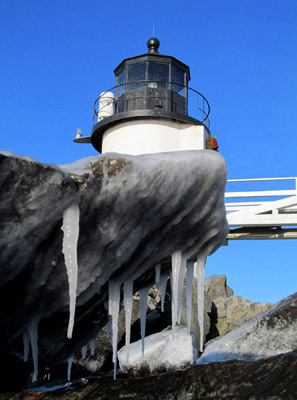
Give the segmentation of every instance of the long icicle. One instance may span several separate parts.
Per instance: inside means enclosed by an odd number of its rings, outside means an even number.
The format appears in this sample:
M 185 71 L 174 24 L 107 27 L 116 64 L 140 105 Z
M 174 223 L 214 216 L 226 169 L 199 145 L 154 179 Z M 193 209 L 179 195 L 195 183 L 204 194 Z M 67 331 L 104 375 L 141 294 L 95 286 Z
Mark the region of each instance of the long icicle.
M 160 286 L 160 279 L 161 269 L 161 265 L 160 263 L 156 265 L 155 268 L 155 284 L 158 289 Z
M 118 281 L 109 280 L 109 314 L 113 320 L 111 325 L 112 329 L 112 341 L 113 355 L 112 360 L 114 364 L 114 379 L 116 379 L 117 359 L 117 353 L 118 331 L 119 314 L 120 296 L 120 285 Z
M 24 351 L 24 362 L 27 362 L 28 360 L 29 354 L 30 338 L 29 334 L 28 332 L 24 332 L 23 335 Z
M 162 293 L 161 298 L 161 312 L 164 312 L 164 307 L 166 292 L 168 277 L 168 275 L 164 275 L 166 274 L 162 275 L 161 274 L 160 280 L 160 284 Z
M 140 293 L 140 314 L 141 330 L 142 350 L 142 357 L 144 357 L 145 337 L 146 322 L 146 318 L 147 300 L 150 287 L 145 287 L 147 288 L 142 288 L 139 293 Z
M 198 315 L 198 319 L 200 330 L 200 344 L 199 348 L 201 353 L 203 352 L 204 338 L 204 289 L 205 269 L 206 256 L 202 255 L 198 256 L 196 265 L 197 271 L 197 299 Z
M 181 261 L 180 269 L 179 273 L 178 290 L 178 303 L 177 308 L 178 306 L 177 316 L 177 320 L 178 324 L 180 324 L 182 309 L 182 297 L 183 291 L 184 281 L 186 266 L 187 258 L 183 255 L 182 254 Z
M 38 322 L 34 320 L 32 320 L 29 325 L 28 330 L 29 335 L 31 344 L 32 354 L 34 369 L 32 380 L 32 382 L 36 382 L 37 381 L 38 373 Z
M 74 320 L 76 304 L 77 276 L 78 272 L 77 255 L 77 245 L 79 233 L 79 208 L 77 204 L 74 204 L 67 209 L 66 209 L 63 215 L 63 224 L 61 229 L 64 233 L 62 250 L 64 255 L 68 278 L 69 288 L 69 319 L 67 333 L 67 337 L 71 339 L 74 325 Z
M 92 339 L 91 340 L 89 344 L 90 344 L 90 351 L 92 356 L 95 355 L 96 343 L 97 337 L 95 337 Z
M 71 379 L 71 371 L 72 367 L 73 357 L 72 355 L 68 360 L 67 376 L 67 381 L 70 381 Z
M 173 331 L 175 331 L 176 321 L 177 323 L 178 311 L 178 290 L 179 284 L 180 270 L 182 254 L 181 251 L 177 251 L 173 253 L 172 254 L 172 265 L 171 284 L 171 288 L 172 294 L 171 292 L 172 297 L 171 301 L 172 307 L 172 327 Z
M 124 297 L 125 319 L 125 324 L 126 334 L 125 332 L 126 338 L 125 343 L 127 351 L 126 360 L 128 364 L 129 360 L 129 347 L 130 343 L 131 323 L 132 310 L 133 302 L 133 280 L 131 279 L 129 280 L 124 282 Z
M 191 331 L 191 323 L 192 303 L 192 289 L 193 281 L 194 263 L 193 261 L 189 261 L 187 262 L 186 281 L 186 288 L 187 308 L 187 329 L 189 335 Z

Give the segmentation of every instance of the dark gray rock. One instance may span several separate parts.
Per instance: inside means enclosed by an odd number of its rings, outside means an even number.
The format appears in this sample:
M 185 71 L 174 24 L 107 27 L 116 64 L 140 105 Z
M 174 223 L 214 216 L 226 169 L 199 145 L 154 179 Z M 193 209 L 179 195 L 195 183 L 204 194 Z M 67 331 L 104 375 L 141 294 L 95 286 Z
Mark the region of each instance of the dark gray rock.
M 196 366 L 186 370 L 176 371 L 150 377 L 133 379 L 119 379 L 115 381 L 111 378 L 102 378 L 94 380 L 73 382 L 72 386 L 74 390 L 63 391 L 63 387 L 55 392 L 40 393 L 12 393 L 0 394 L 0 400 L 29 400 L 33 399 L 46 400 L 54 398 L 61 400 L 117 400 L 121 399 L 162 400 L 193 400 L 200 399 L 231 400 L 295 400 L 297 391 L 297 352 L 293 352 L 251 362 L 247 362 L 235 360 Z M 86 385 L 80 388 L 76 388 L 80 385 Z

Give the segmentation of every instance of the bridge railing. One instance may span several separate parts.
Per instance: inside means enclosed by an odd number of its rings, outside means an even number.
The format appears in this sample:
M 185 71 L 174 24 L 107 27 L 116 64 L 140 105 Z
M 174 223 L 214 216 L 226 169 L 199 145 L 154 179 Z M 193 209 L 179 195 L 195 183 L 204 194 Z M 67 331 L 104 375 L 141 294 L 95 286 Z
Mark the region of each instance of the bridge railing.
M 283 177 L 279 178 L 266 178 L 244 179 L 232 179 L 228 180 L 227 188 L 234 184 L 235 191 L 226 191 L 225 196 L 225 203 L 228 221 L 230 226 L 245 226 L 249 227 L 254 226 L 268 227 L 279 226 L 297 226 L 297 177 Z M 238 190 L 242 185 L 244 189 L 248 184 L 253 190 Z M 273 188 L 265 189 L 265 185 L 269 182 Z M 258 185 L 259 190 L 254 190 Z M 274 188 L 278 185 L 280 188 Z

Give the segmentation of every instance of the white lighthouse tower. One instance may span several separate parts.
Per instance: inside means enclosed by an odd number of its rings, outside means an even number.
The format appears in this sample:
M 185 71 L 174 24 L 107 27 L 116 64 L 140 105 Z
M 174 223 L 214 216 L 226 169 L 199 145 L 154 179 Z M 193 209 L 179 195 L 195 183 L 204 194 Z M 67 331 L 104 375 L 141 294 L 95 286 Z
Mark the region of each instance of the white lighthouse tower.
M 91 143 L 97 151 L 101 153 L 114 152 L 135 155 L 186 150 L 206 149 L 206 140 L 209 134 L 209 118 L 210 106 L 205 97 L 197 91 L 188 87 L 190 79 L 190 71 L 189 67 L 174 57 L 160 54 L 158 50 L 160 45 L 159 39 L 153 37 L 147 41 L 148 52 L 144 54 L 123 60 L 115 69 L 116 85 L 107 91 L 102 93 L 95 102 L 92 136 L 82 137 L 79 133 L 74 141 L 80 143 Z M 189 107 L 193 112 L 192 117 L 188 112 Z

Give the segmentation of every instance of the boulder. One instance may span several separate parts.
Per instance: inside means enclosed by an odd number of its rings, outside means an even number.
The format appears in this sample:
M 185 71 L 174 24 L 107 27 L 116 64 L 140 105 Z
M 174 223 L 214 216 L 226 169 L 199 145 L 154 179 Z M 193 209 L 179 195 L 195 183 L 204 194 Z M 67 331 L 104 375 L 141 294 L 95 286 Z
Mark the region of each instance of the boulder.
M 212 305 L 210 314 L 210 322 L 211 326 L 207 338 L 209 340 L 227 333 L 240 326 L 254 317 L 270 308 L 272 306 L 269 302 L 264 304 L 250 301 L 239 296 L 233 296 L 234 292 L 227 284 L 227 279 L 225 275 L 215 275 L 205 279 L 205 291 L 212 301 Z
M 270 308 L 231 332 L 208 343 L 202 355 L 196 362 L 200 364 L 216 361 L 221 361 L 233 359 L 246 360 L 251 360 L 269 356 L 272 356 L 291 351 L 297 349 L 297 293 L 294 294 L 279 302 Z
M 197 354 L 196 341 L 194 335 L 189 335 L 186 327 L 182 325 L 177 325 L 174 330 L 170 328 L 163 330 L 163 331 L 146 337 L 144 341 L 144 354 L 142 351 L 142 340 L 130 344 L 129 349 L 125 346 L 118 351 L 118 358 L 120 367 L 122 371 L 127 373 L 131 376 L 139 376 L 152 375 L 171 370 L 182 369 L 194 365 L 197 358 Z
M 228 231 L 224 205 L 224 193 L 227 171 L 223 157 L 216 152 L 206 150 L 137 156 L 107 155 L 89 158 L 63 167 L 39 163 L 35 160 L 5 152 L 0 153 L 0 184 L 2 189 L 0 196 L 0 269 L 1 273 L 0 310 L 0 366 L 4 372 L 2 383 L 8 385 L 16 385 L 16 379 L 27 375 L 28 371 L 39 368 L 49 368 L 66 360 L 88 343 L 95 339 L 108 320 L 109 282 L 116 282 L 122 295 L 122 285 L 126 280 L 134 281 L 134 292 L 155 281 L 155 265 L 161 264 L 162 273 L 169 272 L 172 252 L 181 251 L 194 258 L 201 252 L 212 253 L 222 244 Z M 69 297 L 70 292 L 68 274 L 65 266 L 62 225 L 74 205 L 79 212 L 79 234 L 77 246 L 78 270 L 76 296 Z M 70 307 L 75 310 L 74 329 L 67 337 Z M 69 246 L 75 255 L 76 243 Z
M 78 367 L 80 368 L 80 376 L 95 375 L 99 373 L 106 372 L 112 369 L 112 355 L 113 351 L 111 343 L 111 337 L 110 326 L 102 328 L 96 339 L 87 347 L 85 356 L 82 350 L 75 353 L 72 370 Z M 161 290 L 154 285 L 150 290 L 148 295 L 146 325 L 146 333 L 149 335 L 161 331 L 170 325 L 171 321 L 171 311 L 170 302 L 166 301 L 166 306 L 163 314 L 160 303 L 161 299 Z M 141 338 L 140 325 L 140 302 L 139 291 L 133 295 L 133 301 L 131 321 L 131 342 L 137 341 Z M 126 334 L 125 329 L 125 311 L 123 308 L 120 312 L 118 335 L 118 349 L 124 347 Z M 65 377 L 65 370 L 60 378 Z
M 205 291 L 212 300 L 214 300 L 219 297 L 227 298 L 228 297 L 233 296 L 234 293 L 232 289 L 228 286 L 227 285 L 227 280 L 226 275 L 215 275 L 205 279 Z

